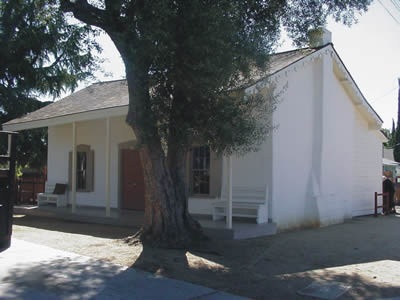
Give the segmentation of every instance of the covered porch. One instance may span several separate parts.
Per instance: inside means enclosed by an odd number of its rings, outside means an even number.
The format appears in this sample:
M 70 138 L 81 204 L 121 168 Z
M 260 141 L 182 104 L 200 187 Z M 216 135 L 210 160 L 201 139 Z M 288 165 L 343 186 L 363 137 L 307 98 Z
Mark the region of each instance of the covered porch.
M 35 205 L 18 205 L 14 207 L 14 216 L 19 216 L 23 215 L 32 216 L 37 216 L 47 218 L 55 218 L 69 221 L 87 223 L 109 224 L 111 226 L 139 227 L 143 224 L 144 216 L 143 211 L 125 210 L 111 208 L 109 217 L 105 215 L 104 208 L 98 207 L 81 206 L 73 212 L 70 205 L 66 207 L 57 207 L 53 205 L 45 205 L 39 207 Z M 212 238 L 225 239 L 229 240 L 236 239 L 244 239 L 276 234 L 276 225 L 273 223 L 266 223 L 262 224 L 250 223 L 248 219 L 233 218 L 232 227 L 228 229 L 224 220 L 213 221 L 211 216 L 201 215 L 193 215 L 196 220 L 201 224 L 206 235 Z

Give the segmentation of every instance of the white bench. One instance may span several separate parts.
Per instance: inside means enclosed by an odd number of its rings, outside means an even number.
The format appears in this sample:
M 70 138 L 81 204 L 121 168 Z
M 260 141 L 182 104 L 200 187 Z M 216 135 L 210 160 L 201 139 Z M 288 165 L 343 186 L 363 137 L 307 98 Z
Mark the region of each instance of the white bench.
M 46 183 L 45 189 L 45 193 L 39 193 L 37 196 L 38 206 L 42 206 L 41 205 L 50 203 L 51 204 L 56 204 L 56 207 L 63 207 L 67 206 L 67 185 L 58 183 L 54 185 L 55 184 L 50 184 Z
M 264 223 L 268 222 L 268 207 L 267 209 L 268 201 L 267 203 L 268 196 L 266 187 L 232 187 L 232 216 L 237 217 L 252 218 L 256 219 L 257 224 Z M 228 194 L 226 190 L 222 192 L 221 199 L 212 202 L 212 211 L 213 221 L 221 219 L 227 215 Z

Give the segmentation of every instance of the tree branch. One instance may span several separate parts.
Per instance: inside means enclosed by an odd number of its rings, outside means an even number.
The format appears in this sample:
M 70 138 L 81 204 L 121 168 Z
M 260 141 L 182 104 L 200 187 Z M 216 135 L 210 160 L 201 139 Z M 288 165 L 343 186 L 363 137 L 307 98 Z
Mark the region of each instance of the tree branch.
M 44 67 L 42 68 L 47 70 L 52 68 L 56 66 L 57 66 L 57 65 L 61 60 L 65 54 L 64 50 L 60 55 L 56 57 L 54 61 L 50 66 Z
M 105 10 L 97 8 L 87 2 L 87 0 L 61 0 L 61 10 L 64 12 L 72 12 L 77 19 L 89 25 L 95 26 L 100 28 L 107 32 L 114 42 L 120 52 L 122 50 L 121 45 L 117 42 L 121 42 L 120 37 L 122 33 L 126 33 L 127 27 L 125 22 L 120 16 L 121 5 L 121 1 L 106 1 L 106 8 Z
M 92 25 L 101 28 L 105 30 L 107 29 L 109 25 L 107 21 L 108 19 L 108 15 L 106 11 L 95 7 L 91 5 L 85 0 L 61 0 L 61 10 L 64 12 L 72 12 L 75 18 L 89 25 Z
M 105 4 L 106 10 L 111 12 L 113 14 L 120 14 L 121 4 L 122 1 L 120 0 L 105 0 Z

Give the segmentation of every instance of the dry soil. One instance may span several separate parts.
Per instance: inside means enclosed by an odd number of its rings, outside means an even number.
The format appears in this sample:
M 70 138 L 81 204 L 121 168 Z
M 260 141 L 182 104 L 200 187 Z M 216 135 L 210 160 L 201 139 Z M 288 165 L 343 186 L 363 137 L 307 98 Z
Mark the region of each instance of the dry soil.
M 370 299 L 400 297 L 400 215 L 380 216 L 376 218 L 371 216 L 355 218 L 339 225 L 282 233 L 267 237 L 236 241 L 225 241 L 211 240 L 200 250 L 185 251 L 156 249 L 144 247 L 140 244 L 132 245 L 125 242 L 125 238 L 135 233 L 139 228 L 131 228 L 71 222 L 48 218 L 16 215 L 14 219 L 13 237 L 24 240 L 96 258 L 121 265 L 138 268 L 168 277 L 183 280 L 255 299 L 307 299 L 296 292 L 315 281 L 336 281 L 352 286 L 340 299 Z

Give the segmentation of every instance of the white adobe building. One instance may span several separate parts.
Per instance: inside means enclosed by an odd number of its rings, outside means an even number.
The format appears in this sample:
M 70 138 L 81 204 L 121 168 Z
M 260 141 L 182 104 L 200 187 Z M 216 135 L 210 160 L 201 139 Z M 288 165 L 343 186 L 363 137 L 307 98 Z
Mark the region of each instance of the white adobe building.
M 320 226 L 343 222 L 346 218 L 373 213 L 373 196 L 375 191 L 381 191 L 382 161 L 382 143 L 385 139 L 380 130 L 382 121 L 364 97 L 329 40 L 325 40 L 326 44 L 320 47 L 299 49 L 272 55 L 270 70 L 251 87 L 247 88 L 250 93 L 256 85 L 261 86 L 267 82 L 274 82 L 277 88 L 284 91 L 280 102 L 272 117 L 273 123 L 277 127 L 264 142 L 259 152 L 247 154 L 243 157 L 221 157 L 203 147 L 194 148 L 188 155 L 189 209 L 192 214 L 212 215 L 215 201 L 225 195 L 224 188 L 231 192 L 232 199 L 240 198 L 235 192 L 239 186 L 249 199 L 251 192 L 256 190 L 254 198 L 260 198 L 260 188 L 265 192 L 265 202 L 257 207 L 261 216 L 258 222 L 276 223 L 278 231 L 308 226 Z M 17 131 L 42 127 L 48 127 L 48 182 L 67 182 L 72 189 L 68 195 L 68 202 L 73 212 L 84 206 L 103 207 L 107 216 L 112 208 L 142 210 L 144 190 L 140 164 L 135 146 L 135 136 L 124 120 L 128 110 L 128 90 L 125 80 L 94 84 L 30 114 L 3 124 L 3 130 Z M 232 218 L 228 204 L 227 223 L 231 227 Z M 240 214 L 240 205 L 236 207 L 233 203 L 233 215 Z M 78 165 L 75 169 L 71 163 L 71 157 L 76 157 Z M 71 174 L 77 174 L 74 186 Z

